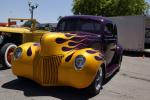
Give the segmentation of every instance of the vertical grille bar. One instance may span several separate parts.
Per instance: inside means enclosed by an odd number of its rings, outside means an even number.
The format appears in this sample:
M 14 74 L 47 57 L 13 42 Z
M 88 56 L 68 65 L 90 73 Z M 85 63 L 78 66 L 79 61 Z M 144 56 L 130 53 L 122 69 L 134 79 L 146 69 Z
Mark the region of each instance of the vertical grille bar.
M 56 85 L 58 81 L 58 68 L 60 64 L 63 57 L 63 55 L 54 56 L 44 57 L 38 55 L 37 57 L 36 55 L 36 57 L 33 64 L 33 76 L 34 80 L 43 85 L 48 85 L 48 86 L 52 85 Z

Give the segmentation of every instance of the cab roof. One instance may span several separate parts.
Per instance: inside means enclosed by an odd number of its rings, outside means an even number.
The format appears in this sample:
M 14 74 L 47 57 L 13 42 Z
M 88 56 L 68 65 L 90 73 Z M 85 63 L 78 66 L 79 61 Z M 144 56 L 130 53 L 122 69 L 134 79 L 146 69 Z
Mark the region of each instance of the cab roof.
M 102 23 L 113 23 L 113 22 L 104 17 L 100 16 L 88 15 L 75 15 L 73 16 L 66 16 L 61 19 L 61 20 L 68 19 L 86 19 L 98 21 Z

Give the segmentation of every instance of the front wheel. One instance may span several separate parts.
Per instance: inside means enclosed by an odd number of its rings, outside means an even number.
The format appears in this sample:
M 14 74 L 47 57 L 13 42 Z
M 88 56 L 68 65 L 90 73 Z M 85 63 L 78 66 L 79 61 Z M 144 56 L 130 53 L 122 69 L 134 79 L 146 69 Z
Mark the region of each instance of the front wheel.
M 2 35 L 0 35 L 0 46 L 2 44 L 4 40 L 4 36 Z
M 14 51 L 17 47 L 15 44 L 11 43 L 9 43 L 5 44 L 1 49 L 0 52 L 1 60 L 0 58 L 1 63 L 3 66 L 4 67 L 8 67 L 6 68 L 11 67 L 11 56 Z
M 99 93 L 102 88 L 103 83 L 104 79 L 104 71 L 102 66 L 98 71 L 94 81 L 93 82 L 88 88 L 89 93 L 93 95 L 95 95 L 99 94 Z

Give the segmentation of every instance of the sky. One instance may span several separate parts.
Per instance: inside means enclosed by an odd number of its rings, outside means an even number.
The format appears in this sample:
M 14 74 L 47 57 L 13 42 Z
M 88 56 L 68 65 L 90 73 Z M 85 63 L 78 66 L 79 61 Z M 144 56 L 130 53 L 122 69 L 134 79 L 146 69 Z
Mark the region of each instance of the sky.
M 59 16 L 62 16 L 73 15 L 71 10 L 72 8 L 72 1 L 74 0 L 32 0 L 35 4 L 35 2 L 39 4 L 39 6 L 38 8 L 34 10 L 34 18 L 35 18 L 40 22 L 45 23 L 43 22 L 56 23 Z M 28 3 L 29 0 L 0 0 L 0 22 L 7 22 L 7 19 L 10 18 L 30 18 L 31 15 L 30 15 Z
M 34 10 L 34 18 L 36 18 L 39 22 L 44 23 L 46 22 L 51 23 L 56 23 L 59 16 L 62 16 L 73 15 L 71 10 L 72 8 L 72 4 L 73 0 L 33 0 L 31 1 L 35 2 L 39 4 L 39 6 L 38 8 Z M 30 18 L 31 15 L 30 15 L 28 3 L 29 0 L 0 0 L 0 22 L 7 22 L 7 19 L 10 18 Z M 148 1 L 150 4 L 150 0 L 145 0 Z

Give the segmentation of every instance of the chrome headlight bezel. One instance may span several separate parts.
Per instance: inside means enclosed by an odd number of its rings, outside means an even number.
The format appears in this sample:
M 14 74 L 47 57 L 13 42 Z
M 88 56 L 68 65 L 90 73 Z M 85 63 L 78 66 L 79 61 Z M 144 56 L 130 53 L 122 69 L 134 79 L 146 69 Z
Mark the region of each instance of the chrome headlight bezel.
M 14 58 L 15 60 L 20 58 L 22 54 L 22 50 L 23 51 L 21 47 L 17 47 L 19 48 L 16 48 L 13 55 L 14 55 Z
M 79 55 L 75 58 L 74 65 L 76 70 L 80 70 L 83 69 L 84 66 L 86 61 L 85 57 L 83 55 Z

